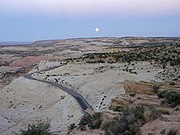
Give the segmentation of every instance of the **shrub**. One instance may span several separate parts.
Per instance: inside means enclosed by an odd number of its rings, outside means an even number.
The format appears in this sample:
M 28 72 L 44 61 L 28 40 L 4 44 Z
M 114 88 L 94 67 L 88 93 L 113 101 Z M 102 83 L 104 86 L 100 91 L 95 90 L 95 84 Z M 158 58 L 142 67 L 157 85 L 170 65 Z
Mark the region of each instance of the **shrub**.
M 174 110 L 177 111 L 179 111 L 180 110 L 180 106 L 176 106 Z
M 158 98 L 165 98 L 166 94 L 167 96 L 167 91 L 161 91 L 157 93 Z
M 158 113 L 159 111 L 160 113 L 169 115 L 171 113 L 167 110 L 163 109 L 158 109 Z
M 88 125 L 89 128 L 94 129 L 99 129 L 102 123 L 101 117 L 101 113 L 95 113 L 92 117 L 92 119 Z M 90 125 L 91 125 L 91 126 L 90 127 Z
M 140 120 L 143 124 L 145 120 L 144 114 L 144 110 L 145 111 L 143 106 L 137 106 L 137 107 L 132 109 L 134 116 L 135 114 L 136 119 Z
M 88 123 L 91 119 L 91 116 L 88 114 L 87 114 L 83 116 L 79 123 L 80 126 L 84 126 L 88 124 Z
M 169 85 L 175 85 L 175 82 L 170 82 Z
M 163 98 L 165 103 L 169 104 L 173 107 L 177 107 L 175 106 L 180 105 L 180 93 L 172 91 L 162 91 L 160 92 L 156 95 L 160 98 Z
M 73 124 L 69 124 L 71 125 L 69 126 L 68 127 L 69 130 L 73 130 L 75 127 L 76 129 L 76 127 L 75 123 L 71 123 Z
M 49 130 L 50 126 L 50 122 L 49 121 L 45 123 L 42 122 L 37 124 L 38 125 L 32 124 L 34 125 L 28 125 L 28 129 L 26 130 L 22 130 L 19 132 L 21 133 L 16 135 L 53 135 Z
M 173 129 L 170 129 L 167 134 L 168 135 L 176 135 L 177 134 L 177 130 Z
M 146 119 L 145 117 L 146 122 L 148 122 L 156 119 L 160 117 L 161 114 L 160 113 L 154 106 L 150 106 L 147 110 Z
M 156 109 L 155 107 L 151 106 L 152 107 L 136 106 L 138 107 L 130 108 L 124 108 L 120 117 L 118 117 L 107 123 L 103 124 L 102 129 L 104 129 L 106 134 L 107 135 L 140 135 L 140 127 L 147 122 L 151 120 L 153 120 L 159 117 L 160 115 L 160 114 Z M 147 116 L 146 114 L 147 117 L 145 117 L 146 110 L 147 111 L 149 112 Z
M 112 123 L 114 121 L 104 121 L 106 122 L 102 123 L 102 125 L 101 129 L 107 131 Z
M 156 84 L 152 86 L 154 93 L 158 93 L 158 91 L 160 87 L 161 86 Z
M 139 135 L 140 133 L 140 127 L 142 124 L 140 123 L 144 121 L 144 115 L 143 117 L 144 109 L 143 107 L 137 107 L 135 108 L 127 108 L 123 110 L 123 112 L 122 116 L 117 119 L 113 120 L 108 126 L 110 127 L 108 128 L 110 129 L 106 130 L 106 134 L 109 135 L 107 134 L 118 135 L 118 134 L 125 135 Z
M 166 133 L 166 129 L 164 129 L 160 131 L 160 134 L 165 134 Z
M 102 123 L 101 117 L 101 113 L 95 113 L 95 114 L 91 116 L 90 114 L 85 115 L 80 121 L 79 123 L 80 127 L 86 126 L 86 125 L 91 129 L 99 129 Z
M 124 107 L 122 106 L 116 106 L 114 110 L 115 111 L 119 112 L 123 112 L 124 111 Z
M 136 95 L 136 93 L 131 93 L 129 94 L 131 97 L 135 97 Z

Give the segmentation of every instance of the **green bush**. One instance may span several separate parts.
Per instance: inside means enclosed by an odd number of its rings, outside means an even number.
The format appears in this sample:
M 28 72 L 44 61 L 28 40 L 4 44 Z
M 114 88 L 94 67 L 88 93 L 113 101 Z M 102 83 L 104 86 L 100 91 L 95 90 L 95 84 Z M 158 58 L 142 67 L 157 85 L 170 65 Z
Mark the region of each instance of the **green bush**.
M 156 95 L 160 98 L 163 98 L 165 103 L 169 104 L 173 107 L 177 107 L 175 106 L 180 105 L 180 93 L 172 91 L 162 91 L 160 92 Z
M 16 135 L 53 135 L 49 130 L 50 126 L 50 122 L 49 121 L 45 123 L 42 122 L 37 124 L 29 125 L 28 124 L 28 129 L 26 130 L 22 130 L 19 132 L 21 133 Z
M 142 122 L 143 124 L 145 120 L 144 114 L 144 110 L 145 111 L 143 106 L 137 106 L 137 107 L 132 109 L 134 116 L 135 114 L 136 119 Z
M 168 135 L 176 135 L 177 134 L 177 130 L 173 129 L 170 129 L 167 134 Z
M 102 125 L 101 129 L 107 131 L 112 123 L 114 121 L 106 121 L 102 123 Z
M 160 114 L 156 109 L 155 107 L 151 106 L 152 107 L 136 106 L 138 107 L 130 108 L 124 108 L 123 112 L 122 110 L 122 115 L 121 115 L 118 117 L 109 122 L 102 125 L 102 129 L 104 129 L 106 134 L 107 135 L 140 135 L 140 127 L 147 122 L 155 119 L 159 117 L 160 115 Z M 145 114 L 147 111 L 149 112 L 148 115 L 147 114 L 145 118 Z
M 167 91 L 161 91 L 157 93 L 158 98 L 165 98 L 167 95 Z
M 154 106 L 151 106 L 146 110 L 150 113 L 147 114 L 145 120 L 146 118 L 146 122 L 148 122 L 156 119 L 160 117 L 161 114 L 160 113 Z
M 79 123 L 80 126 L 84 126 L 88 124 L 89 122 L 90 120 L 91 122 L 92 117 L 88 114 L 87 114 L 83 116 Z
M 144 122 L 144 118 L 143 114 L 144 112 L 144 108 L 142 107 L 137 107 L 133 108 L 127 108 L 123 110 L 123 112 L 122 116 L 117 119 L 114 120 L 110 123 L 109 128 L 110 129 L 106 130 L 106 134 L 109 135 L 107 134 L 117 135 L 121 134 L 122 135 L 139 135 L 140 133 L 140 127 Z
M 99 129 L 101 127 L 102 121 L 101 117 L 101 113 L 95 113 L 95 114 L 91 116 L 90 114 L 85 115 L 80 121 L 79 123 L 80 127 L 86 126 L 86 125 L 91 129 Z
M 124 107 L 122 106 L 116 106 L 114 110 L 112 111 L 123 112 L 124 111 Z

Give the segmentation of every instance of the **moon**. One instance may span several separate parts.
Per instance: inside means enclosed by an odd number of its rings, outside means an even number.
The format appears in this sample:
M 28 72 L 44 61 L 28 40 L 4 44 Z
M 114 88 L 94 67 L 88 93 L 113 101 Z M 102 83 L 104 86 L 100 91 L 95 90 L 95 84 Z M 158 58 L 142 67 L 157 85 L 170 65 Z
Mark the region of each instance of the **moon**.
M 99 32 L 100 30 L 97 26 L 95 29 L 96 32 Z

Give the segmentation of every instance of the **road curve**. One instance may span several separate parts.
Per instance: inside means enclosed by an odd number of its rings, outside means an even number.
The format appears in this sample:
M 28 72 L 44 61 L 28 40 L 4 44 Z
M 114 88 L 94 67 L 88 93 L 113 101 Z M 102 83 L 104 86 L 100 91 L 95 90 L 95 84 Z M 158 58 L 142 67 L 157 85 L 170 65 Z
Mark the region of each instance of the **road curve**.
M 37 73 L 48 71 L 52 70 L 61 66 L 56 66 L 54 67 L 42 70 L 37 72 L 31 73 L 24 75 L 24 77 L 31 80 L 35 80 L 41 82 L 57 87 L 62 90 L 66 92 L 70 95 L 76 99 L 83 111 L 87 110 L 85 109 L 89 109 L 93 110 L 93 109 L 89 103 L 83 98 L 84 97 L 72 89 L 70 89 L 66 87 L 63 86 L 63 85 L 53 82 L 51 82 L 44 80 L 37 79 L 32 77 L 32 74 Z

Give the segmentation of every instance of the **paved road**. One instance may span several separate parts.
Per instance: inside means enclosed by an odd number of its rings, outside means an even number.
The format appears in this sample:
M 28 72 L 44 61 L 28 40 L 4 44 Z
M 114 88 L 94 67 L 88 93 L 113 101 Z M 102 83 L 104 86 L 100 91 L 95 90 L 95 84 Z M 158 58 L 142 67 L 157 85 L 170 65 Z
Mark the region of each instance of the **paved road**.
M 35 80 L 41 82 L 57 87 L 66 92 L 75 98 L 81 107 L 84 112 L 86 109 L 90 109 L 93 110 L 93 109 L 89 103 L 81 96 L 83 95 L 81 95 L 72 89 L 67 88 L 62 85 L 57 83 L 44 80 L 37 79 L 32 77 L 33 74 L 35 73 L 39 73 L 52 70 L 61 66 L 57 66 L 55 67 L 46 69 L 36 72 L 24 75 L 24 77 L 31 80 Z

